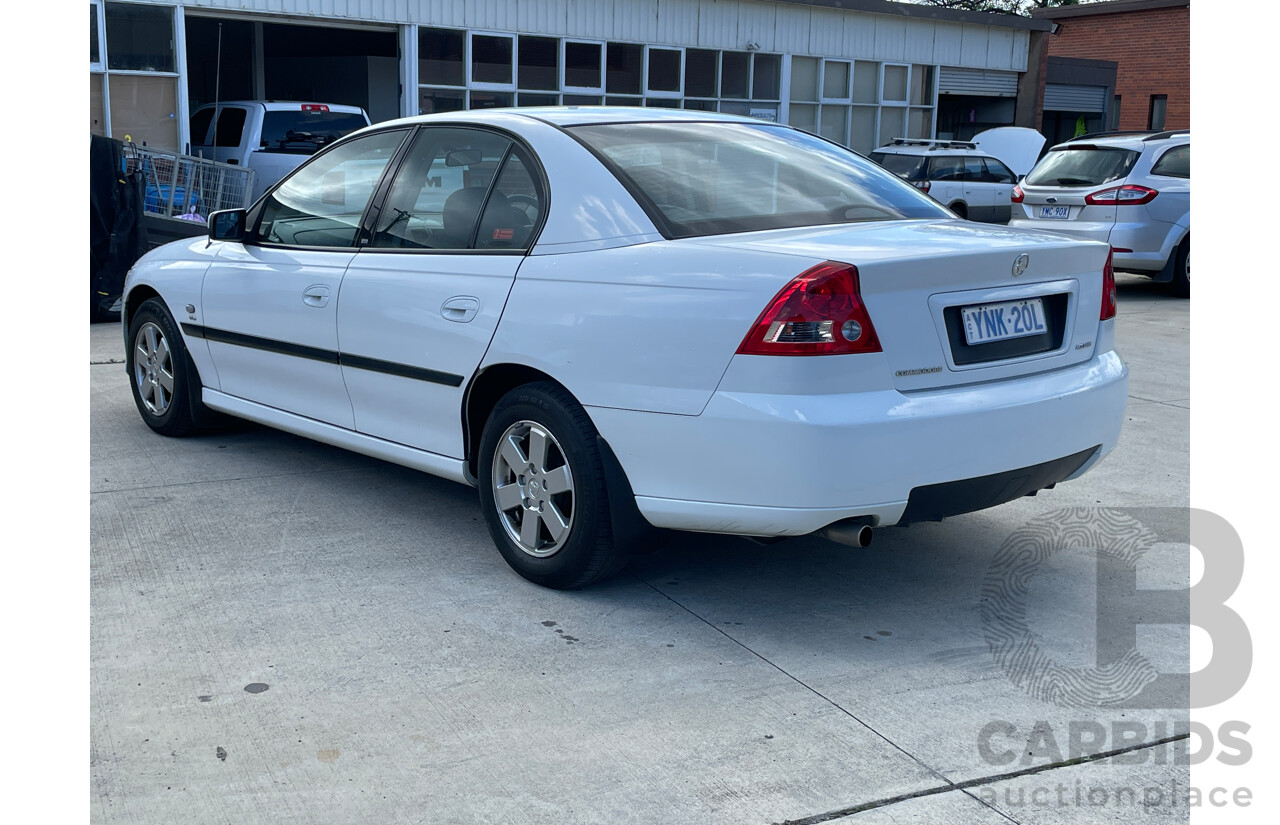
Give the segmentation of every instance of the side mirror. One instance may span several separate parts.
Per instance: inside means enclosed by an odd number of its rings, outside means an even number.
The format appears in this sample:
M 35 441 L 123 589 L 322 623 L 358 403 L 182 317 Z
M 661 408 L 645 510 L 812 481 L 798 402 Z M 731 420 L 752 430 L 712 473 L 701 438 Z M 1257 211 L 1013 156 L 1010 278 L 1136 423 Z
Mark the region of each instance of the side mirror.
M 243 242 L 246 238 L 246 209 L 232 209 L 213 212 L 209 217 L 208 223 L 209 229 L 209 240 L 214 241 L 224 241 Z

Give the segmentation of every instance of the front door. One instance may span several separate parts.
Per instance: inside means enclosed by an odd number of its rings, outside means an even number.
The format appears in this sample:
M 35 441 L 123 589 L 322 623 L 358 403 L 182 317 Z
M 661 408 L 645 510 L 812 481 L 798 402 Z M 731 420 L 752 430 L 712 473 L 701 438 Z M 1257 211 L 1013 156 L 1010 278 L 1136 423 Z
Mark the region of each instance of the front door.
M 364 136 L 324 152 L 293 174 L 262 205 L 253 236 L 245 243 L 224 242 L 203 280 L 200 317 L 191 324 L 207 339 L 221 392 L 281 410 L 347 428 L 355 426 L 338 359 L 337 298 L 347 267 L 355 256 L 355 239 L 368 203 L 388 163 L 408 133 L 405 129 Z
M 342 347 L 342 372 L 352 401 L 357 431 L 454 458 L 463 457 L 462 400 L 468 383 L 487 350 L 546 201 L 528 152 L 498 132 L 458 127 L 422 128 L 371 222 L 372 233 L 347 270 L 338 307 L 338 331 Z

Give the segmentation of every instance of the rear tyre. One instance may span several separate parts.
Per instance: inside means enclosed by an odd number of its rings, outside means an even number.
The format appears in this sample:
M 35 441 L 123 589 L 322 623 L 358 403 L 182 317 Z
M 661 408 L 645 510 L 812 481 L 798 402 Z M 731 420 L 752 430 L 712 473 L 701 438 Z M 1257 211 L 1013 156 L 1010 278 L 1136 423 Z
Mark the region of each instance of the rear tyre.
M 953 204 L 949 207 L 961 220 L 968 220 L 967 205 L 961 201 Z
M 1190 240 L 1188 236 L 1179 246 L 1175 253 L 1174 269 L 1170 289 L 1173 295 L 1184 298 L 1189 298 L 1190 290 L 1190 275 L 1189 262 Z
M 156 432 L 168 436 L 184 436 L 196 431 L 188 385 L 190 365 L 184 343 L 170 314 L 163 302 L 153 297 L 140 307 L 130 323 L 126 360 L 128 374 L 135 403 L 145 423 Z
M 481 506 L 492 538 L 506 561 L 516 572 L 533 583 L 556 589 L 578 589 L 619 572 L 630 559 L 627 544 L 614 535 L 607 484 L 596 431 L 585 411 L 567 391 L 551 382 L 538 382 L 513 389 L 497 403 L 483 430 L 478 461 Z

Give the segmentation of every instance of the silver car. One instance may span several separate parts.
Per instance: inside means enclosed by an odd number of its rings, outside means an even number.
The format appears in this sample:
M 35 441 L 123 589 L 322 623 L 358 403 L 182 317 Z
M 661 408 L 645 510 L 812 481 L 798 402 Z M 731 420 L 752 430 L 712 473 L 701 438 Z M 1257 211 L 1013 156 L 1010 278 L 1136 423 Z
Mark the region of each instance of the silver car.
M 1037 229 L 1108 242 L 1113 248 L 1115 269 L 1149 276 L 1155 281 L 1169 284 L 1175 294 L 1189 298 L 1190 200 L 1189 131 L 1169 131 L 1154 133 L 1108 133 L 1082 137 L 1054 146 L 1013 191 L 1011 227 Z

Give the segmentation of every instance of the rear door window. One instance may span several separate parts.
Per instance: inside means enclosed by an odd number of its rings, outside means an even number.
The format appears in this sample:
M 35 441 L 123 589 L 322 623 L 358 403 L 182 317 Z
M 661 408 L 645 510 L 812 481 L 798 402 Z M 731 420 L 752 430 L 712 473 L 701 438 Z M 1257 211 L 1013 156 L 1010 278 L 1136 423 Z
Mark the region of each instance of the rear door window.
M 997 183 L 1015 183 L 1016 177 L 1010 169 L 998 160 L 991 158 L 984 158 L 987 169 L 987 176 L 984 180 Z
M 1094 186 L 1120 179 L 1128 175 L 1139 155 L 1136 151 L 1121 148 L 1090 145 L 1078 145 L 1050 151 L 1028 175 L 1025 182 L 1029 185 L 1050 186 Z
M 215 133 L 215 146 L 220 147 L 240 147 L 247 114 L 245 109 L 233 107 L 222 108 L 218 118 Z
M 190 124 L 190 140 L 195 145 L 207 145 L 208 134 L 215 110 L 212 108 L 199 110 L 193 115 Z
M 1189 144 L 1167 150 L 1157 161 L 1153 167 L 1151 173 L 1153 175 L 1182 178 L 1190 178 Z
M 922 179 L 925 158 L 921 156 L 893 153 L 873 152 L 869 158 L 891 172 L 908 181 L 913 181 Z

